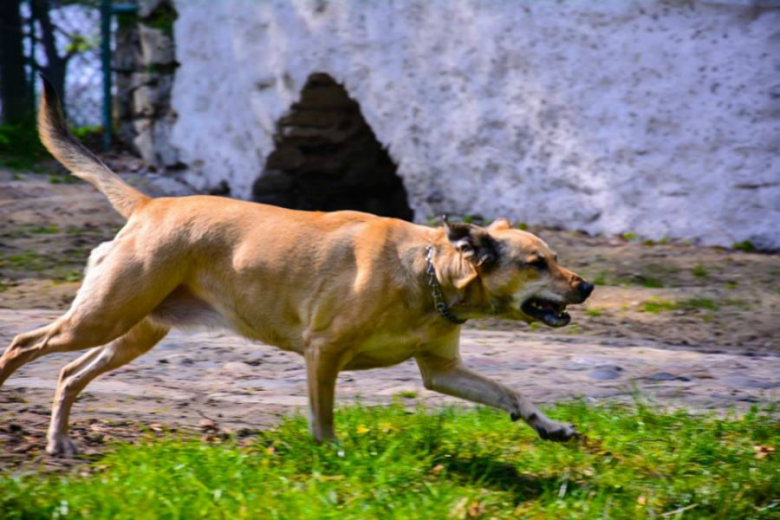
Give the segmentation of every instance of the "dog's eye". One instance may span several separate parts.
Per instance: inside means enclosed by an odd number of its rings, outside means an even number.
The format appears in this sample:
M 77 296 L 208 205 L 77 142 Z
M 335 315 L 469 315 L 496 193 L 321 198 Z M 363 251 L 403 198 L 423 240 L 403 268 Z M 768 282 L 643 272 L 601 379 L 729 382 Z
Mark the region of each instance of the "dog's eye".
M 531 266 L 536 268 L 540 270 L 546 269 L 548 264 L 546 258 L 537 256 L 532 259 L 526 263 L 527 266 Z

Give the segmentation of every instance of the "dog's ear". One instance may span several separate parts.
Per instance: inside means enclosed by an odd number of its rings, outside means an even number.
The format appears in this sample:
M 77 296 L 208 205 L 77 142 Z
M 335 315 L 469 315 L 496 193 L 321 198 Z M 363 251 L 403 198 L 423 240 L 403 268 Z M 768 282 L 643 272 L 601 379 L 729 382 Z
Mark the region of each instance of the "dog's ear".
M 477 267 L 488 267 L 494 263 L 498 259 L 495 240 L 491 237 L 486 229 L 471 224 L 463 223 L 449 223 L 445 216 L 443 222 L 450 243 L 467 259 Z
M 497 231 L 511 229 L 512 226 L 509 220 L 505 218 L 499 218 L 494 221 L 488 226 L 487 231 Z

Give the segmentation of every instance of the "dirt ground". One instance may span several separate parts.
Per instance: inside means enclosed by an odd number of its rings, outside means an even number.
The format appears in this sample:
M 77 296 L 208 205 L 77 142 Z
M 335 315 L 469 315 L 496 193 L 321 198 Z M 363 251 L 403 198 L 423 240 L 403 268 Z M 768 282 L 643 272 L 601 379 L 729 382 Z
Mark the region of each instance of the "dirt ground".
M 701 410 L 724 410 L 777 401 L 780 384 L 780 340 L 778 310 L 780 303 L 780 256 L 692 246 L 681 243 L 651 244 L 632 237 L 591 237 L 580 233 L 531 227 L 558 252 L 563 264 L 595 282 L 598 287 L 584 308 L 571 308 L 572 326 L 559 330 L 500 321 L 469 322 L 463 333 L 463 356 L 475 369 L 520 390 L 542 404 L 571 398 L 632 400 L 638 393 L 659 403 Z M 273 423 L 280 414 L 302 409 L 306 403 L 304 366 L 298 357 L 224 333 L 173 333 L 148 355 L 92 383 L 74 408 L 73 437 L 88 456 L 99 454 L 111 439 L 132 439 L 170 429 L 202 435 L 205 440 L 218 441 L 225 434 L 245 435 Z M 0 169 L 0 345 L 4 346 L 18 333 L 48 322 L 73 301 L 89 251 L 115 234 L 124 221 L 91 186 L 59 174 L 19 173 Z M 75 355 L 61 353 L 25 366 L 0 389 L 0 466 L 40 464 L 57 470 L 72 463 L 43 457 L 44 435 L 58 369 Z M 340 402 L 357 399 L 380 404 L 397 398 L 434 405 L 456 401 L 424 390 L 413 362 L 390 369 L 344 374 L 339 383 Z M 152 195 L 186 191 L 166 178 L 132 175 L 128 179 Z

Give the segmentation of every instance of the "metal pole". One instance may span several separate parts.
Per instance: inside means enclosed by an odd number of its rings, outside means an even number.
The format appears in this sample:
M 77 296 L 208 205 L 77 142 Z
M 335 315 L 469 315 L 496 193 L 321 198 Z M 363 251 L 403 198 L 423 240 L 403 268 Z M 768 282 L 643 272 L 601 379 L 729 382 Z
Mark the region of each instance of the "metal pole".
M 29 67 L 29 80 L 30 94 L 31 112 L 34 116 L 37 108 L 36 95 L 36 86 L 38 79 L 36 75 L 36 45 L 35 22 L 33 15 L 32 0 L 28 1 L 29 12 L 28 29 L 29 33 L 28 37 L 30 42 Z
M 111 89 L 112 85 L 111 68 L 111 19 L 112 15 L 111 4 L 111 0 L 101 0 L 100 8 L 101 12 L 101 56 L 103 79 L 103 99 L 102 116 L 103 132 L 102 147 L 104 151 L 110 150 L 111 144 L 112 118 L 112 106 Z

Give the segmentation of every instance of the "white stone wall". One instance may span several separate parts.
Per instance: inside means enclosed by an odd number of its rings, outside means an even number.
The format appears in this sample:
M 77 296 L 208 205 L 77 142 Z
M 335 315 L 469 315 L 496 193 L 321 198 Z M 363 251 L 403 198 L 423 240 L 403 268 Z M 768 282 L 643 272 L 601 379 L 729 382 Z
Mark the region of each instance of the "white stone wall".
M 342 82 L 398 165 L 418 219 L 443 212 L 475 214 L 605 233 L 633 232 L 650 238 L 681 237 L 724 246 L 747 238 L 763 248 L 780 248 L 780 10 L 766 0 L 761 7 L 739 0 L 608 0 L 596 2 L 424 0 L 362 1 L 179 0 L 176 26 L 178 69 L 172 99 L 179 118 L 172 133 L 191 182 L 203 190 L 227 181 L 234 196 L 247 197 L 271 149 L 276 120 L 291 106 L 311 72 L 325 72 Z

